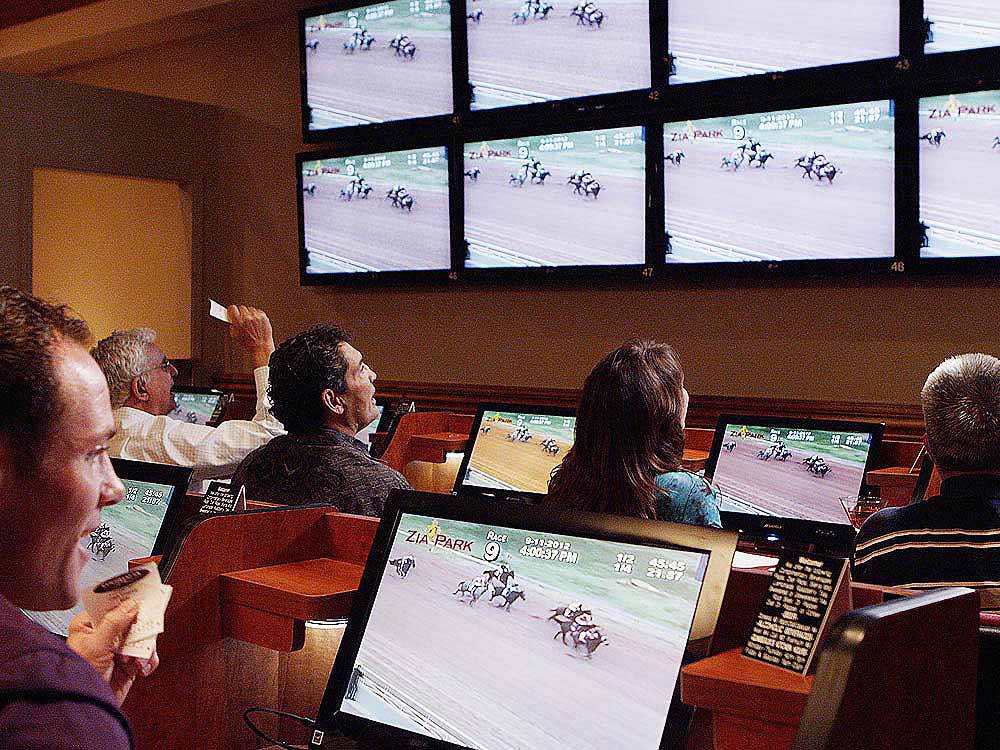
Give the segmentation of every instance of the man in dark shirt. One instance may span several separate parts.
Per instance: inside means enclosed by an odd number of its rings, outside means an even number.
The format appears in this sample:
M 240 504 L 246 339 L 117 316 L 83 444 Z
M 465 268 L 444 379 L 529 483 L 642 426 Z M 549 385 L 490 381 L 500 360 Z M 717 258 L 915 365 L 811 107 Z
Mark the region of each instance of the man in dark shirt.
M 131 748 L 131 733 L 119 707 L 136 673 L 135 662 L 115 654 L 138 614 L 131 600 L 114 609 L 99 623 L 92 623 L 85 614 L 74 619 L 67 642 L 49 633 L 19 612 L 20 608 L 40 611 L 70 608 L 77 603 L 79 574 L 88 556 L 80 542 L 100 524 L 100 508 L 119 502 L 125 492 L 107 456 L 107 445 L 114 431 L 107 386 L 101 371 L 84 347 L 89 337 L 86 324 L 61 307 L 50 305 L 9 287 L 0 287 L 0 527 L 4 533 L 0 551 L 0 748 L 7 750 L 37 750 L 93 747 L 107 750 Z
M 289 432 L 249 454 L 240 465 L 231 481 L 234 488 L 245 486 L 248 499 L 282 504 L 331 503 L 344 512 L 380 516 L 387 496 L 392 489 L 409 487 L 402 475 L 371 457 L 363 443 L 355 439 L 356 434 L 379 416 L 374 398 L 376 373 L 368 366 L 342 330 L 333 326 L 316 326 L 283 342 L 271 356 L 269 393 L 273 403 L 273 412 Z
M 1000 556 L 996 551 L 1000 543 L 1000 360 L 986 354 L 968 354 L 948 359 L 930 374 L 921 392 L 927 435 L 927 448 L 942 476 L 940 495 L 907 507 L 885 509 L 868 519 L 861 528 L 855 543 L 854 576 L 857 581 L 923 590 L 943 586 L 964 586 L 979 589 L 983 610 L 1000 610 Z

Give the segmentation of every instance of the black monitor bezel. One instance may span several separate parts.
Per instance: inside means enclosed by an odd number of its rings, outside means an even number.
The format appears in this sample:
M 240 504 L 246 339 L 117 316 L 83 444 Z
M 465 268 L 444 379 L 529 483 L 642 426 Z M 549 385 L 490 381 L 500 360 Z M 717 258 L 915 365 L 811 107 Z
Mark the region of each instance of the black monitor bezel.
M 342 145 L 298 153 L 295 158 L 296 168 L 296 195 L 297 207 L 300 285 L 305 286 L 338 285 L 375 285 L 388 284 L 404 285 L 416 282 L 443 282 L 455 277 L 453 270 L 455 262 L 455 210 L 456 200 L 454 186 L 455 179 L 454 146 L 453 139 L 422 134 L 411 135 L 407 138 L 399 136 L 385 137 L 368 141 L 344 141 Z M 393 152 L 445 147 L 447 155 L 449 228 L 449 266 L 442 269 L 325 273 L 307 273 L 308 253 L 305 240 L 304 202 L 303 187 L 303 162 L 363 155 L 384 152 Z
M 185 498 L 193 471 L 191 468 L 172 465 L 138 461 L 119 458 L 111 458 L 112 465 L 116 474 L 120 479 L 124 479 L 173 486 L 173 491 L 150 555 L 150 556 L 164 555 L 166 543 L 171 536 L 182 512 Z
M 216 426 L 220 423 L 226 407 L 230 400 L 230 395 L 216 388 L 199 386 L 183 385 L 177 385 L 175 384 L 172 389 L 172 393 L 176 394 L 181 393 L 199 395 L 216 395 L 220 397 L 213 411 L 213 415 L 206 424 L 209 426 Z
M 313 129 L 309 127 L 309 112 L 305 19 L 329 13 L 342 12 L 382 4 L 387 0 L 334 0 L 321 5 L 299 10 L 297 15 L 299 64 L 300 112 L 302 142 L 308 144 L 316 144 L 328 142 L 332 139 L 368 138 L 373 136 L 387 138 L 406 137 L 413 132 L 435 131 L 446 128 L 449 120 L 458 109 L 459 99 L 458 81 L 460 71 L 455 70 L 456 60 L 465 60 L 468 54 L 462 45 L 464 35 L 454 34 L 456 19 L 460 17 L 464 25 L 464 0 L 449 0 L 452 67 L 452 110 L 435 115 L 397 119 L 376 123 L 340 126 L 331 128 Z
M 475 131 L 475 138 L 463 141 L 456 159 L 463 176 L 454 192 L 461 215 L 460 257 L 461 265 L 457 271 L 459 279 L 474 281 L 513 280 L 550 276 L 554 278 L 576 277 L 581 278 L 643 278 L 652 275 L 651 250 L 650 198 L 653 188 L 650 158 L 649 134 L 653 132 L 650 120 L 617 112 L 608 112 L 582 120 L 566 116 L 557 122 L 536 123 L 522 122 L 514 126 L 499 124 L 485 126 Z M 465 148 L 476 141 L 498 140 L 578 133 L 627 127 L 642 127 L 645 133 L 644 196 L 644 259 L 642 263 L 606 265 L 558 265 L 535 267 L 498 267 L 474 268 L 466 266 L 467 241 L 465 235 Z M 471 137 L 471 133 L 466 133 L 464 137 Z
M 354 596 L 348 622 L 324 693 L 310 747 L 324 747 L 324 736 L 342 731 L 350 735 L 378 738 L 392 747 L 436 748 L 462 750 L 460 746 L 339 712 L 340 708 L 391 549 L 394 537 L 403 513 L 549 533 L 581 536 L 609 541 L 659 547 L 663 546 L 709 552 L 709 560 L 686 651 L 691 658 L 707 655 L 728 579 L 736 543 L 736 535 L 719 529 L 604 515 L 561 509 L 527 506 L 516 503 L 495 503 L 470 497 L 457 502 L 454 497 L 395 489 L 390 495 L 369 553 L 360 585 Z M 665 725 L 661 747 L 674 747 L 665 743 L 683 739 L 680 733 L 684 728 L 684 710 L 679 703 L 679 676 Z M 668 732 L 678 732 L 669 738 Z
M 463 456 L 453 489 L 453 493 L 468 497 L 486 498 L 503 501 L 517 500 L 531 502 L 541 501 L 547 493 L 539 493 L 464 485 L 463 480 L 469 467 L 484 415 L 488 411 L 501 411 L 531 415 L 540 415 L 562 417 L 577 417 L 577 409 L 573 407 L 519 404 L 500 402 L 479 402 L 470 433 L 469 442 Z
M 849 554 L 852 548 L 856 531 L 846 516 L 843 524 L 720 510 L 723 528 L 738 531 L 741 539 L 771 547 L 797 548 L 807 546 L 839 555 Z M 872 437 L 858 493 L 863 494 L 871 489 L 864 480 L 880 452 L 885 428 L 885 423 L 857 421 L 784 417 L 729 413 L 719 415 L 711 448 L 705 467 L 705 478 L 711 482 L 714 476 L 725 437 L 725 427 L 734 423 L 765 427 L 797 428 L 821 431 L 837 431 L 870 433 Z

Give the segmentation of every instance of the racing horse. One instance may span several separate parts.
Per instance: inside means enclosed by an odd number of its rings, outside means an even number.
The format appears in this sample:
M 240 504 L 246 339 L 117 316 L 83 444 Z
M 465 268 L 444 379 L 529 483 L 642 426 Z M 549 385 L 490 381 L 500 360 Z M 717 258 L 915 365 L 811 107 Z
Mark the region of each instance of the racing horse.
M 103 524 L 90 534 L 90 541 L 85 549 L 94 553 L 94 557 L 104 561 L 109 554 L 115 550 L 116 546 L 110 535 L 110 530 L 107 524 Z
M 484 13 L 483 9 L 477 9 L 474 11 L 466 14 L 466 18 L 472 21 L 478 25 L 482 20 Z
M 485 576 L 481 576 L 468 581 L 461 581 L 452 595 L 458 594 L 460 599 L 464 599 L 465 593 L 471 596 L 469 603 L 471 607 L 482 594 L 486 592 L 488 588 L 487 582 Z
M 722 449 L 730 453 L 737 447 L 737 441 L 730 441 L 722 443 Z
M 593 624 L 591 627 L 571 632 L 571 636 L 574 650 L 583 645 L 586 650 L 585 658 L 590 659 L 592 655 L 600 645 L 609 643 L 601 631 L 599 626 Z
M 761 151 L 751 156 L 749 164 L 758 168 L 764 168 L 768 160 L 774 158 L 773 154 L 762 149 Z
M 547 20 L 548 15 L 555 7 L 550 3 L 545 3 L 543 4 L 536 4 L 533 15 L 535 19 Z
M 995 149 L 996 148 L 1000 145 L 1000 136 L 998 136 L 994 138 L 993 143 L 991 148 Z
M 308 185 L 304 185 L 302 189 L 303 193 L 308 195 L 311 197 L 315 197 L 316 187 L 317 187 L 315 183 L 309 183 Z
M 510 173 L 508 182 L 509 186 L 516 187 L 523 187 L 526 180 L 526 176 L 523 172 L 521 173 Z
M 491 603 L 495 598 L 502 598 L 504 601 L 496 605 L 504 609 L 509 613 L 511 605 L 517 600 L 522 599 L 526 601 L 525 592 L 516 584 L 513 584 L 500 594 L 495 594 L 490 598 Z
M 592 197 L 596 200 L 603 187 L 600 182 L 595 179 L 585 184 L 583 194 L 584 198 L 588 197 Z
M 481 174 L 481 169 L 477 167 L 471 170 L 467 170 L 464 172 L 464 176 L 469 178 L 473 181 L 477 181 Z
M 398 558 L 394 560 L 389 560 L 389 564 L 394 566 L 400 578 L 405 578 L 407 575 L 410 569 L 415 567 L 415 559 L 411 556 L 407 556 L 402 558 Z
M 928 143 L 937 147 L 941 145 L 942 141 L 946 136 L 946 132 L 939 128 L 924 134 L 919 137 L 919 140 L 926 140 Z
M 665 161 L 670 163 L 674 165 L 680 165 L 681 162 L 686 156 L 684 152 L 680 150 L 675 150 L 665 156 Z
M 530 182 L 538 184 L 544 184 L 547 177 L 551 176 L 551 172 L 547 169 L 543 168 L 539 168 L 534 171 L 530 178 Z
M 592 612 L 578 604 L 573 606 L 561 607 L 550 610 L 553 614 L 546 619 L 559 625 L 560 631 L 553 636 L 553 640 L 561 637 L 563 643 L 567 645 L 566 635 L 571 633 L 574 629 L 586 629 L 593 627 Z
M 320 39 L 311 39 L 313 40 L 307 41 L 305 45 L 306 49 L 314 53 L 318 51 L 318 47 L 320 43 Z
M 511 23 L 521 25 L 526 24 L 531 13 L 529 4 L 525 4 L 520 10 L 516 11 L 512 14 Z

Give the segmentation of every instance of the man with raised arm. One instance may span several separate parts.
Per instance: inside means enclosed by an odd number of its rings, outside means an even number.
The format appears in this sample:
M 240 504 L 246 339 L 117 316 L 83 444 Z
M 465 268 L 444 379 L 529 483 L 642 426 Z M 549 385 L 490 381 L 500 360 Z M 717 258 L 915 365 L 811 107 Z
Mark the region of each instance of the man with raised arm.
M 156 343 L 156 331 L 148 328 L 117 330 L 97 344 L 90 352 L 103 370 L 110 391 L 116 430 L 110 445 L 111 454 L 120 458 L 193 467 L 192 481 L 230 477 L 247 454 L 284 432 L 282 425 L 271 415 L 267 398 L 268 360 L 274 349 L 272 329 L 266 314 L 256 308 L 233 305 L 228 310 L 231 336 L 251 354 L 257 397 L 254 420 L 226 420 L 217 427 L 182 422 L 166 416 L 177 406 L 172 391 L 177 371 Z
M 116 653 L 139 613 L 130 599 L 109 612 L 98 624 L 84 612 L 73 619 L 66 642 L 28 619 L 19 609 L 42 611 L 69 609 L 77 604 L 80 572 L 89 556 L 81 544 L 100 524 L 101 509 L 121 501 L 125 491 L 108 458 L 108 445 L 115 431 L 105 378 L 84 347 L 90 341 L 87 326 L 63 306 L 51 305 L 10 287 L 0 287 L 0 526 L 3 542 L 0 546 L 0 748 L 7 750 L 78 750 L 85 747 L 126 750 L 132 747 L 130 729 L 119 707 L 137 674 L 148 675 L 156 666 L 156 658 L 144 663 Z

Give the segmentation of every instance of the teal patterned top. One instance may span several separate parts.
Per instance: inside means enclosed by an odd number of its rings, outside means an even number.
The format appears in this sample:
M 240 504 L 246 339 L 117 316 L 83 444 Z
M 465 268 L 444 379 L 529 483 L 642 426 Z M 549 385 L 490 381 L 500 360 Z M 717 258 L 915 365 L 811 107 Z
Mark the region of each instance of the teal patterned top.
M 677 471 L 659 475 L 654 482 L 664 491 L 657 500 L 657 516 L 658 520 L 721 528 L 721 520 L 719 510 L 719 501 L 713 488 L 704 478 L 688 471 Z

